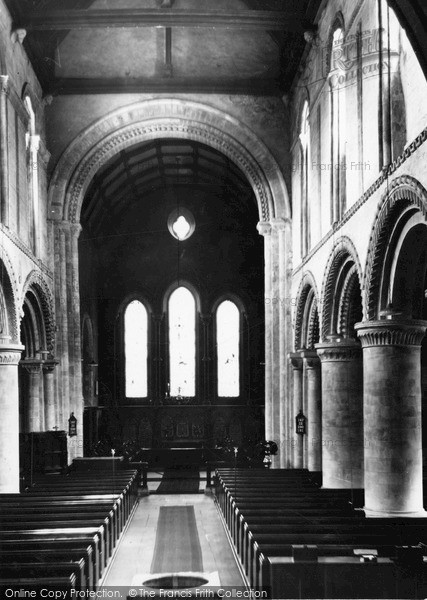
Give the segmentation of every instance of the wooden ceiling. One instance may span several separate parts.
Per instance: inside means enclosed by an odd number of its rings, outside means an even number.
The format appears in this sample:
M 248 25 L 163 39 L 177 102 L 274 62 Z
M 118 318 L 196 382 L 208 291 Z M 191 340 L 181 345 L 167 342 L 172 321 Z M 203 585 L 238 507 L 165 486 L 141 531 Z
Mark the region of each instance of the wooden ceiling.
M 117 229 L 121 222 L 124 214 L 128 212 L 131 206 L 138 207 L 141 214 L 149 214 L 151 202 L 158 202 L 159 196 L 166 202 L 177 196 L 184 196 L 189 189 L 200 191 L 202 197 L 212 194 L 227 197 L 227 205 L 239 207 L 240 218 L 244 219 L 250 205 L 256 212 L 256 202 L 253 191 L 244 175 L 236 165 L 220 152 L 206 145 L 188 140 L 160 139 L 130 147 L 114 156 L 95 176 L 86 194 L 82 209 L 82 221 L 94 236 Z
M 24 45 L 46 94 L 68 94 L 138 92 L 152 93 L 165 92 L 280 94 L 288 90 L 293 82 L 305 47 L 304 32 L 314 24 L 321 0 L 6 0 L 16 26 L 27 30 Z

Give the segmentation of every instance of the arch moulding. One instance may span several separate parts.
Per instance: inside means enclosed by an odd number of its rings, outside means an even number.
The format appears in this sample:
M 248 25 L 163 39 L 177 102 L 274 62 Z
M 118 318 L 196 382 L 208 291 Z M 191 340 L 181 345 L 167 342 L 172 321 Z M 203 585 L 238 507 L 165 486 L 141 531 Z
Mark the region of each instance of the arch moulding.
M 318 304 L 319 300 L 318 292 L 315 280 L 311 272 L 307 270 L 304 274 L 300 283 L 297 295 L 295 316 L 294 329 L 294 342 L 295 352 L 301 349 L 305 305 L 311 291 L 314 295 L 314 300 L 317 310 L 319 310 Z
M 47 350 L 52 354 L 54 353 L 55 345 L 55 328 L 54 305 L 53 295 L 49 286 L 40 272 L 33 270 L 28 276 L 24 284 L 22 292 L 21 305 L 23 304 L 26 294 L 31 290 L 33 290 L 40 305 L 43 319 L 43 323 L 45 331 Z
M 319 315 L 321 334 L 321 339 L 324 340 L 326 336 L 330 333 L 329 329 L 333 319 L 333 301 L 336 290 L 335 286 L 338 274 L 344 261 L 348 258 L 353 262 L 361 289 L 362 299 L 362 310 L 364 313 L 364 295 L 362 286 L 363 274 L 361 264 L 355 246 L 350 238 L 346 236 L 342 236 L 336 242 L 330 254 L 324 273 L 322 287 L 321 305 Z M 342 313 L 343 306 L 339 306 L 338 315 Z M 344 291 L 341 288 L 340 293 Z
M 408 175 L 404 175 L 393 180 L 384 193 L 380 201 L 371 233 L 365 270 L 365 277 L 364 286 L 367 296 L 365 316 L 366 320 L 374 320 L 378 318 L 379 306 L 379 291 L 381 286 L 383 274 L 383 262 L 388 246 L 390 233 L 402 214 L 408 207 L 412 207 L 421 213 L 423 217 L 427 222 L 427 190 L 415 179 Z
M 203 143 L 216 149 L 228 157 L 242 170 L 252 187 L 258 204 L 260 221 L 268 221 L 273 218 L 291 218 L 289 199 L 284 178 L 276 161 L 267 147 L 248 127 L 226 113 L 206 105 L 181 99 L 157 99 L 139 102 L 119 109 L 103 117 L 78 135 L 61 156 L 54 170 L 49 188 L 49 215 L 52 220 L 61 221 L 79 222 L 81 208 L 85 193 L 94 175 L 109 159 L 122 150 L 132 145 L 155 139 L 168 138 L 186 139 Z

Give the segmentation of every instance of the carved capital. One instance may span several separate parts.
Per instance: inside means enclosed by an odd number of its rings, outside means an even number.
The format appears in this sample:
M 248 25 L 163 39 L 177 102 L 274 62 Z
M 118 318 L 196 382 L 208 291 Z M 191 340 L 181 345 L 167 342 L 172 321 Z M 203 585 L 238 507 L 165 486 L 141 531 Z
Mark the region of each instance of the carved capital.
M 12 30 L 11 35 L 11 41 L 14 43 L 18 42 L 22 45 L 27 34 L 27 30 L 23 28 L 16 28 Z
M 7 75 L 0 75 L 0 92 L 3 94 L 7 94 L 9 90 L 9 76 Z
M 350 362 L 361 358 L 362 354 L 360 344 L 354 340 L 347 338 L 335 338 L 328 342 L 324 342 L 316 344 L 315 347 L 317 354 L 322 362 Z
M 25 369 L 29 374 L 33 374 L 36 375 L 41 373 L 43 361 L 42 360 L 36 359 L 25 359 L 20 362 L 21 366 L 25 368 Z
M 53 373 L 56 367 L 59 363 L 59 361 L 53 360 L 45 360 L 47 361 L 43 361 L 42 366 L 43 372 L 46 373 Z
M 363 348 L 381 346 L 420 346 L 427 328 L 427 321 L 415 320 L 384 319 L 376 321 L 369 321 L 358 323 L 355 327 Z
M 293 353 L 289 353 L 288 355 L 288 359 L 291 365 L 294 370 L 302 370 L 303 366 L 303 360 L 300 352 L 297 352 Z
M 82 227 L 80 223 L 70 223 L 70 231 L 73 237 L 78 238 L 82 230 Z
M 288 229 L 289 225 L 289 220 L 281 218 L 275 218 L 270 221 L 273 232 L 284 232 Z
M 271 223 L 266 221 L 260 221 L 257 225 L 257 229 L 260 235 L 266 237 L 271 235 L 272 229 Z
M 0 345 L 0 365 L 10 366 L 14 365 L 18 365 L 20 361 L 22 351 L 24 350 L 24 346 L 12 344 L 6 344 L 4 345 Z
M 303 360 L 304 367 L 308 370 L 314 370 L 320 368 L 320 360 L 319 356 L 317 352 L 313 350 L 305 350 L 301 352 Z

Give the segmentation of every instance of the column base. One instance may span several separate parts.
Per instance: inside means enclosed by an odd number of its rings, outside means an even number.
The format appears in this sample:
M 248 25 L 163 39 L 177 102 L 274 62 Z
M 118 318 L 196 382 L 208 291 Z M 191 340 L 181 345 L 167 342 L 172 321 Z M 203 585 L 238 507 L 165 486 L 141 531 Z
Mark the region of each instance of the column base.
M 427 518 L 427 513 L 424 509 L 417 511 L 410 512 L 398 511 L 378 511 L 369 509 L 365 507 L 363 509 L 367 518 Z

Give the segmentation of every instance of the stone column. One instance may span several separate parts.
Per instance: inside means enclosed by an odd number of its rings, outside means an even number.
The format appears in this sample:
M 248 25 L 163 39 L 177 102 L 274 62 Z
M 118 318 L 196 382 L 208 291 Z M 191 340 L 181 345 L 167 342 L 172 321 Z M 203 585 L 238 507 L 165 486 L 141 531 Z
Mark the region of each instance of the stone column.
M 59 360 L 57 383 L 58 413 L 63 418 L 57 425 L 63 430 L 67 430 L 68 426 L 68 419 L 70 415 L 70 388 L 69 365 L 68 340 L 68 310 L 67 287 L 67 267 L 66 244 L 69 233 L 69 229 L 66 222 L 54 223 L 55 233 L 55 250 L 54 254 L 55 276 L 55 303 L 57 330 L 56 345 L 56 355 Z
M 40 396 L 40 387 L 42 367 L 42 360 L 34 358 L 36 359 L 27 359 L 20 362 L 21 366 L 24 367 L 27 372 L 29 377 L 28 390 L 28 401 L 27 414 L 28 432 L 39 432 L 43 430 L 42 423 L 44 420 L 43 402 Z
M 273 319 L 276 324 L 274 329 L 276 337 L 278 337 L 278 351 L 275 357 L 275 369 L 277 373 L 273 387 L 276 390 L 274 400 L 279 405 L 275 412 L 278 417 L 274 440 L 278 443 L 279 448 L 280 468 L 286 468 L 289 463 L 288 422 L 289 403 L 288 372 L 289 367 L 287 357 L 289 349 L 289 343 L 288 326 L 290 318 L 290 304 L 287 291 L 288 287 L 288 248 L 289 238 L 286 234 L 290 227 L 289 222 L 284 219 L 275 219 L 272 223 L 273 230 L 277 239 L 276 251 L 274 259 L 278 267 L 278 274 L 276 302 L 273 306 L 275 313 Z
M 364 371 L 364 424 L 365 446 L 365 511 L 368 516 L 394 517 L 399 516 L 424 516 L 423 505 L 421 383 L 421 342 L 427 327 L 427 321 L 403 321 L 390 313 L 390 318 L 357 324 L 356 329 L 362 343 Z
M 302 408 L 303 398 L 303 363 L 301 355 L 298 351 L 297 353 L 291 353 L 288 355 L 293 371 L 293 395 L 290 416 L 290 433 L 291 457 L 292 455 L 291 466 L 296 469 L 300 469 L 303 468 L 303 435 L 296 433 L 296 424 L 295 420 L 297 415 Z
M 322 442 L 321 419 L 321 377 L 320 360 L 316 351 L 302 351 L 304 368 L 306 375 L 307 413 L 307 467 L 309 471 L 321 471 L 322 467 Z
M 40 135 L 31 134 L 29 138 L 30 166 L 30 180 L 32 205 L 31 210 L 32 210 L 34 234 L 34 255 L 39 258 L 40 256 L 40 237 L 39 214 L 40 207 L 39 198 L 39 188 L 38 165 L 38 157 L 40 142 Z
M 7 97 L 9 86 L 9 75 L 0 75 L 0 187 L 1 209 L 1 221 L 5 226 L 9 226 L 9 187 L 8 176 L 9 172 L 8 161 L 8 132 L 7 109 Z
M 363 488 L 363 395 L 362 388 L 363 384 L 362 355 L 360 346 L 356 341 L 335 336 L 328 336 L 330 341 L 316 344 L 316 350 L 321 360 L 322 418 L 322 460 L 323 488 Z
M 213 381 L 212 372 L 213 340 L 212 331 L 212 315 L 210 314 L 201 315 L 202 330 L 203 330 L 201 355 L 202 369 L 202 400 L 204 404 L 211 404 L 212 400 L 212 390 L 216 388 Z
M 55 224 L 55 297 L 58 328 L 57 349 L 57 356 L 60 362 L 60 371 L 58 375 L 58 397 L 62 402 L 62 423 L 57 424 L 63 429 L 68 429 L 68 420 L 72 411 L 77 419 L 77 436 L 68 439 L 68 459 L 70 463 L 74 458 L 83 454 L 83 409 L 84 403 L 82 389 L 81 354 L 80 313 L 80 305 L 78 263 L 78 237 L 81 230 L 81 225 L 63 221 Z
M 260 222 L 257 227 L 258 231 L 264 238 L 264 296 L 265 318 L 265 437 L 268 441 L 272 439 L 272 404 L 273 400 L 272 393 L 272 363 L 271 359 L 272 351 L 272 334 L 274 326 L 273 320 L 272 299 L 272 284 L 271 261 L 271 227 L 270 223 L 264 222 Z
M 73 326 L 69 329 L 70 382 L 71 404 L 70 410 L 77 419 L 77 436 L 69 438 L 69 457 L 70 461 L 79 456 L 83 456 L 83 415 L 84 403 L 82 387 L 81 354 L 81 331 L 80 308 L 78 240 L 82 228 L 79 223 L 70 223 L 70 244 L 67 250 L 69 253 L 67 257 L 68 279 L 70 290 L 69 320 Z
M 44 398 L 45 420 L 46 430 L 50 431 L 54 429 L 54 427 L 58 427 L 58 420 L 56 414 L 55 400 L 54 383 L 54 373 L 58 361 L 51 360 L 44 360 L 42 365 L 44 381 Z
M 0 494 L 13 493 L 19 493 L 19 400 L 18 367 L 23 346 L 14 344 L 7 344 L 3 342 L 0 346 L 0 403 L 2 410 L 0 421 Z

